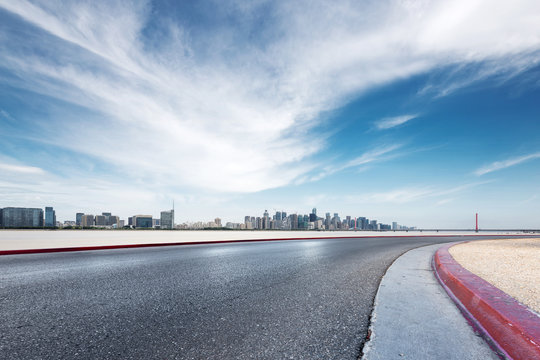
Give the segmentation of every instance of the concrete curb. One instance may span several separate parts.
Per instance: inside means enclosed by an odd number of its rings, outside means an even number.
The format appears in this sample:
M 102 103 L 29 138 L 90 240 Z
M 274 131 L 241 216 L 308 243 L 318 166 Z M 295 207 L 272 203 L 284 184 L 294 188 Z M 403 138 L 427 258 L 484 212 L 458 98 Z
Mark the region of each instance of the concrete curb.
M 69 252 L 82 251 L 103 250 L 154 247 L 192 245 L 214 244 L 233 243 L 252 242 L 275 241 L 311 240 L 318 239 L 338 239 L 361 238 L 379 238 L 396 237 L 389 235 L 384 236 L 344 236 L 312 237 L 279 238 L 259 239 L 220 240 L 202 241 L 177 242 L 165 243 L 151 243 L 127 244 L 105 245 L 91 246 L 69 247 L 30 249 L 0 250 L 0 256 L 5 255 L 34 254 L 41 253 Z M 431 237 L 471 237 L 473 236 L 484 237 L 489 235 L 414 235 L 410 236 L 398 236 L 404 238 Z M 524 235 L 496 235 L 507 237 L 521 237 Z
M 511 359 L 540 360 L 540 317 L 510 296 L 459 265 L 449 253 L 448 249 L 456 244 L 450 244 L 442 247 L 435 253 L 432 264 L 437 277 L 443 287 L 473 326 L 482 333 L 488 342 L 501 354 Z

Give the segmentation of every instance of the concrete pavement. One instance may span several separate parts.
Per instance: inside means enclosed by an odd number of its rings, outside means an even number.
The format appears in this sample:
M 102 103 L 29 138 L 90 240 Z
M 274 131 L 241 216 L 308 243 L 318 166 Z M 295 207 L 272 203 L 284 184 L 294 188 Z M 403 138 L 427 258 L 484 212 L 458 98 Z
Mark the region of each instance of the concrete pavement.
M 499 359 L 482 338 L 476 334 L 436 279 L 431 267 L 432 256 L 441 245 L 431 245 L 411 250 L 400 257 L 390 266 L 382 280 L 376 298 L 370 328 L 371 332 L 370 341 L 365 344 L 363 360 L 417 359 L 454 359 L 458 360 Z

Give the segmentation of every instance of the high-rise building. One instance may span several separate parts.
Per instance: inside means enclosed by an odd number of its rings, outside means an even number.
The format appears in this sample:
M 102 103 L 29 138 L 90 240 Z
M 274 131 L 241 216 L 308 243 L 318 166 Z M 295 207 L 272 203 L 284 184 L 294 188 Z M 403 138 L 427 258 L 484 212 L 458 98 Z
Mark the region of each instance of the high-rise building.
M 102 215 L 96 215 L 94 221 L 96 226 L 100 227 L 104 227 L 107 226 L 107 222 L 108 218 L 106 216 Z
M 317 219 L 316 208 L 314 208 L 313 207 L 312 212 L 309 216 L 309 221 L 311 222 L 315 222 Z
M 215 220 L 214 221 L 217 226 L 218 227 L 222 227 L 222 222 L 220 218 L 215 218 Z
M 132 217 L 133 226 L 137 228 L 152 228 L 153 224 L 152 217 L 151 215 L 136 215 Z
M 53 207 L 45 207 L 45 227 L 55 227 L 56 225 L 56 216 Z
M 161 225 L 160 223 L 161 229 L 173 229 L 174 227 L 174 210 L 169 210 L 171 211 L 162 211 L 160 215 Z
M 292 214 L 290 215 L 291 225 L 291 229 L 298 229 L 298 215 L 296 214 Z
M 75 222 L 77 226 L 82 226 L 82 216 L 84 216 L 84 213 L 76 213 L 76 220 Z
M 308 220 L 310 219 L 309 215 L 300 215 L 298 219 L 299 223 L 299 228 L 302 229 L 308 229 L 308 225 L 310 221 Z
M 329 212 L 327 212 L 325 216 L 325 227 L 327 230 L 330 229 L 331 221 L 331 216 Z
M 112 224 L 110 223 L 111 219 L 110 221 L 111 216 L 112 216 L 110 212 L 102 212 L 102 215 L 105 219 L 105 226 L 111 226 Z M 97 224 L 97 215 L 96 217 L 96 226 Z
M 398 230 L 398 226 L 397 222 L 392 222 L 392 230 Z
M 22 208 L 8 207 L 2 209 L 2 218 L 1 222 L 3 227 L 7 228 L 20 227 L 43 227 L 44 223 L 43 214 L 43 209 L 35 208 Z
M 86 215 L 86 214 L 82 216 L 81 221 L 81 226 L 84 227 L 93 227 L 94 225 L 94 216 L 92 215 Z
M 351 223 L 351 216 L 346 216 L 345 223 L 347 229 L 351 229 L 349 228 L 354 227 L 354 224 Z
M 340 229 L 341 223 L 341 221 L 339 217 L 338 213 L 334 213 L 334 215 L 331 221 L 331 224 L 334 230 L 336 230 Z
M 107 224 L 108 226 L 112 226 L 116 225 L 118 226 L 120 220 L 118 216 L 110 215 L 108 218 Z
M 265 229 L 269 229 L 270 227 L 270 219 L 269 214 L 267 210 L 265 210 L 263 215 L 262 222 L 262 228 Z
M 262 222 L 262 229 L 269 229 L 270 227 L 270 219 L 269 214 L 267 210 L 265 210 L 263 215 Z
M 253 225 L 252 218 L 249 216 L 245 216 L 244 222 L 245 228 L 246 229 L 253 229 Z
M 356 221 L 356 225 L 357 229 L 359 229 L 366 230 L 367 228 L 366 220 L 368 220 L 364 217 L 358 217 Z

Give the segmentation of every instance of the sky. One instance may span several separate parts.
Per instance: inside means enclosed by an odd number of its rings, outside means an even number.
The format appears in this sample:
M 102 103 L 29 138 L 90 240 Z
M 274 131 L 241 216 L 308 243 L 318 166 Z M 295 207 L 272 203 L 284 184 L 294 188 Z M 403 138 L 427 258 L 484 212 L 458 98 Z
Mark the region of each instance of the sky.
M 58 220 L 74 220 L 76 212 L 95 214 L 110 212 L 124 218 L 137 214 L 155 215 L 175 205 L 177 223 L 219 218 L 242 223 L 244 215 L 261 216 L 264 210 L 308 214 L 314 206 L 320 215 L 329 212 L 424 228 L 473 228 L 476 211 L 482 228 L 540 228 L 540 3 L 536 0 L 497 1 L 493 0 L 299 1 L 56 1 L 0 0 L 0 207 L 55 207 Z

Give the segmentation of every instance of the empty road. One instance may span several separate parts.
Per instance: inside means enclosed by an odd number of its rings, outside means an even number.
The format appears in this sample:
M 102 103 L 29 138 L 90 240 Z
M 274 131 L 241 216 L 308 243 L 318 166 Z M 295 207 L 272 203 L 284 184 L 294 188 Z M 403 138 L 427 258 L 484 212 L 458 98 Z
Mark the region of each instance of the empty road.
M 428 244 L 462 240 L 467 238 L 394 238 L 328 239 L 186 246 L 23 255 L 0 256 L 0 359 L 115 359 L 228 359 L 239 358 L 274 359 L 357 359 L 365 339 L 374 297 L 381 278 L 394 259 L 409 249 Z

